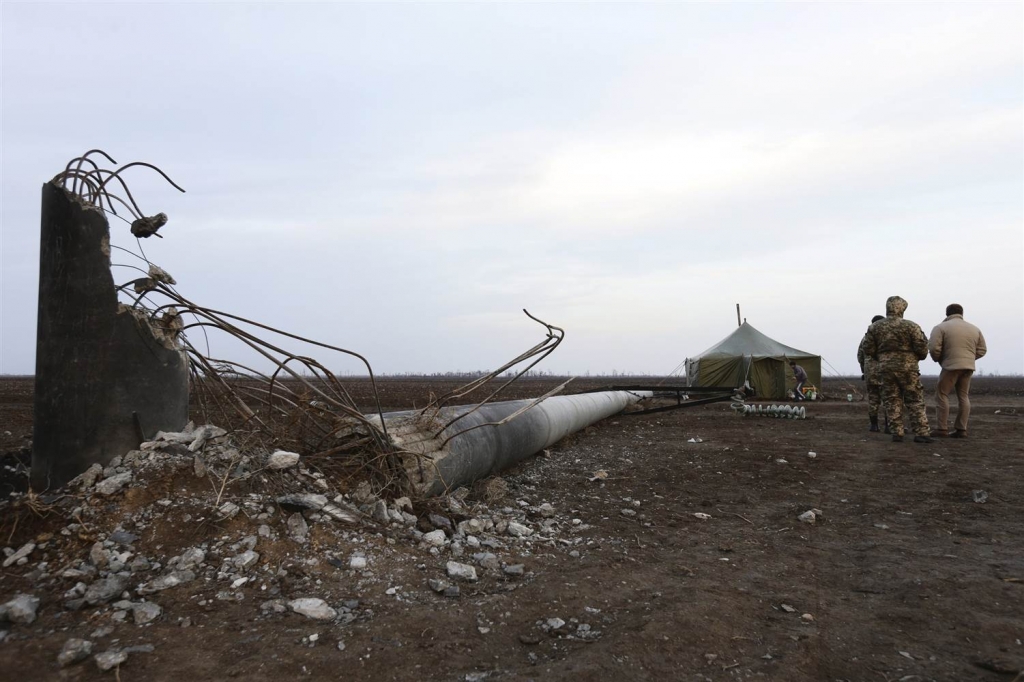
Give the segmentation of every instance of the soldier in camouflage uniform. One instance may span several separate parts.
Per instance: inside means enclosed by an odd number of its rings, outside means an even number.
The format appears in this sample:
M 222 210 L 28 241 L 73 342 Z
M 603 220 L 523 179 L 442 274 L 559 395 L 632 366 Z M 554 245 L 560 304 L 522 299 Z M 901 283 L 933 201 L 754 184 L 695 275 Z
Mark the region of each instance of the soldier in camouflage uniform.
M 918 363 L 928 356 L 928 341 L 920 327 L 914 322 L 902 318 L 908 304 L 900 296 L 892 296 L 886 300 L 886 318 L 870 325 L 864 339 L 864 355 L 877 361 L 882 381 L 882 396 L 894 442 L 902 442 L 904 437 L 903 410 L 906 406 L 915 435 L 914 442 L 931 444 L 930 431 L 925 410 L 925 404 Z
M 882 404 L 881 396 L 882 390 L 881 374 L 876 361 L 865 353 L 865 343 L 867 339 L 866 334 L 858 346 L 857 357 L 862 373 L 862 379 L 866 381 L 868 400 L 868 410 L 870 426 L 868 431 L 875 432 L 879 431 L 878 421 L 879 409 Z M 872 320 L 872 324 L 886 318 L 877 314 Z M 886 422 L 886 432 L 889 433 L 888 422 Z M 883 419 L 885 416 L 885 410 L 882 406 Z

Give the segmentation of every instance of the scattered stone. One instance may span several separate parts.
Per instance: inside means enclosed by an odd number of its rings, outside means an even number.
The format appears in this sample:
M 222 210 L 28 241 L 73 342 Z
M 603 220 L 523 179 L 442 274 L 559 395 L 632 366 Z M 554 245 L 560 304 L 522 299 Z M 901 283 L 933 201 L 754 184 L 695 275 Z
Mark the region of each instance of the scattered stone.
M 439 594 L 444 592 L 451 584 L 443 580 L 435 579 L 428 579 L 428 585 L 430 589 Z
M 541 640 L 540 636 L 533 633 L 527 634 L 520 634 L 519 637 L 520 642 L 526 645 L 535 645 L 539 644 Z
M 371 518 L 379 523 L 383 523 L 386 524 L 391 522 L 386 503 L 382 500 L 377 500 L 374 504 L 371 513 Z
M 176 565 L 178 569 L 190 569 L 199 566 L 205 561 L 206 553 L 202 548 L 196 547 L 188 549 L 179 556 Z
M 633 509 L 626 508 L 619 511 L 624 516 L 631 517 L 635 517 L 638 513 Z
M 197 452 L 203 448 L 207 441 L 226 435 L 227 431 L 222 428 L 212 425 L 207 424 L 196 429 L 193 433 L 193 438 L 188 447 L 189 452 Z
M 138 538 L 138 536 L 122 530 L 112 532 L 108 539 L 113 543 L 131 546 Z
M 233 558 L 232 562 L 234 566 L 240 569 L 246 569 L 254 565 L 259 561 L 260 554 L 252 550 L 248 550 Z
M 143 625 L 152 622 L 162 615 L 163 609 L 157 604 L 150 602 L 140 602 L 132 606 L 133 616 L 134 622 L 139 625 Z
M 325 495 L 310 493 L 297 493 L 278 496 L 275 501 L 284 508 L 291 508 L 321 510 L 328 504 L 328 500 Z
M 300 459 L 300 454 L 281 450 L 278 450 L 270 455 L 267 462 L 267 468 L 273 470 L 282 470 L 290 468 L 297 465 Z
M 368 561 L 366 557 L 361 555 L 355 555 L 349 558 L 349 568 L 355 570 L 363 570 L 367 567 Z
M 98 483 L 95 487 L 96 492 L 105 496 L 111 496 L 123 490 L 132 480 L 132 475 L 129 471 L 109 477 Z
M 555 516 L 555 509 L 553 505 L 549 503 L 545 502 L 538 507 L 538 512 L 542 517 L 547 518 L 551 518 Z
M 112 576 L 107 578 L 96 581 L 90 585 L 84 595 L 85 603 L 93 606 L 103 604 L 121 595 L 127 587 L 127 581 L 123 578 L 116 576 Z
M 545 623 L 546 627 L 551 631 L 555 631 L 559 630 L 564 627 L 567 623 L 562 619 L 557 617 L 553 617 L 548 619 Z
M 780 607 L 784 612 L 788 613 L 792 613 L 796 611 L 796 610 L 793 606 L 784 603 L 780 605 Z
M 12 599 L 0 606 L 0 622 L 9 621 L 13 623 L 26 624 L 30 624 L 35 621 L 37 612 L 40 604 L 40 599 L 34 596 L 25 594 L 18 594 Z
M 448 561 L 446 567 L 448 576 L 455 579 L 473 582 L 478 580 L 475 567 L 465 564 L 452 561 Z
M 187 570 L 176 570 L 166 575 L 160 577 L 146 584 L 140 585 L 136 590 L 138 594 L 143 595 L 165 590 L 191 581 L 195 579 L 195 572 Z
M 323 599 L 317 598 L 300 598 L 288 601 L 288 606 L 295 612 L 312 619 L 317 620 L 332 620 L 337 617 L 337 612 L 326 603 Z
M 413 513 L 414 509 L 411 499 L 408 497 L 403 496 L 395 499 L 394 502 L 395 507 L 404 512 Z
M 712 518 L 714 518 L 710 515 L 705 513 L 697 512 L 698 513 L 693 513 L 693 516 L 698 519 L 703 520 L 708 520 Z
M 808 451 L 807 455 L 808 458 L 813 459 L 817 457 L 817 453 L 813 451 Z
M 805 613 L 801 615 L 801 620 L 802 620 L 809 623 L 814 621 L 815 619 L 813 615 L 809 613 Z
M 336 520 L 354 523 L 359 520 L 359 515 L 352 511 L 343 508 L 335 504 L 327 503 L 320 511 L 325 514 Z M 413 517 L 413 524 L 415 524 L 415 517 Z
M 503 568 L 504 574 L 513 577 L 518 577 L 523 576 L 525 572 L 525 568 L 523 564 L 516 564 L 512 565 L 508 565 Z
M 65 667 L 84 660 L 92 653 L 93 645 L 91 641 L 75 638 L 71 638 L 66 641 L 58 657 L 58 662 L 61 667 Z
M 972 498 L 973 502 L 977 503 L 982 504 L 986 502 L 989 496 L 987 492 L 983 490 L 973 490 L 972 493 Z M 4 565 L 7 566 L 6 562 Z
M 450 598 L 459 598 L 461 591 L 459 586 L 454 584 L 448 586 L 444 591 L 444 596 Z
M 812 524 L 816 524 L 817 516 L 814 512 L 809 510 L 802 513 L 798 516 L 798 520 L 805 523 Z
M 198 455 L 193 455 L 193 468 L 194 476 L 198 478 L 202 478 L 206 477 L 207 473 L 207 468 L 204 462 Z
M 236 504 L 232 502 L 227 502 L 218 507 L 218 513 L 220 514 L 221 520 L 227 520 L 236 516 L 240 512 L 240 507 Z
M 508 523 L 507 533 L 514 537 L 525 537 L 531 535 L 534 531 L 529 527 L 514 521 Z
M 5 568 L 10 567 L 29 555 L 36 548 L 36 544 L 32 542 L 28 542 L 15 552 L 5 559 L 2 565 Z
M 288 532 L 290 537 L 300 543 L 305 542 L 308 534 L 308 525 L 301 513 L 295 512 L 288 517 L 287 524 Z
M 111 650 L 95 655 L 94 659 L 100 671 L 106 672 L 126 662 L 128 658 L 128 654 L 123 651 L 115 651 Z
M 483 568 L 489 570 L 496 570 L 500 569 L 500 562 L 495 554 L 488 552 L 484 552 L 482 553 L 478 553 L 473 555 L 474 560 Z
M 263 602 L 260 606 L 261 611 L 268 613 L 285 613 L 287 610 L 287 605 L 283 599 L 274 599 Z
M 440 529 L 453 530 L 453 526 L 449 518 L 435 513 L 431 513 L 427 516 L 429 521 L 435 528 Z
M 446 544 L 447 538 L 445 531 L 440 529 L 435 530 L 423 535 L 423 541 L 432 546 L 440 547 Z

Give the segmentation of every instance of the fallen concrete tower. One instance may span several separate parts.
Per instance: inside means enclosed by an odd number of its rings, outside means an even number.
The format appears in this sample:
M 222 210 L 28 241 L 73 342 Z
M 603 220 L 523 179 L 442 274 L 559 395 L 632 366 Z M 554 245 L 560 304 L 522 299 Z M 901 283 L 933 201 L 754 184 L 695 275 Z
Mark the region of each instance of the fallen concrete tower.
M 594 423 L 619 413 L 630 405 L 653 395 L 650 391 L 608 391 L 546 398 L 541 401 L 523 400 L 444 408 L 434 420 L 426 420 L 420 412 L 385 413 L 383 417 L 391 440 L 399 452 L 412 493 L 418 496 L 435 496 L 504 470 Z

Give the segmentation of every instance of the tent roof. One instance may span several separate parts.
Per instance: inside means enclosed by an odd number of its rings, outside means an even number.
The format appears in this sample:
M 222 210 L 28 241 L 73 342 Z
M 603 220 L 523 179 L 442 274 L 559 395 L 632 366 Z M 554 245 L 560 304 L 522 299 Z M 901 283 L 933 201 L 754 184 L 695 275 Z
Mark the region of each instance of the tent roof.
M 814 358 L 820 356 L 805 352 L 778 342 L 762 333 L 745 321 L 742 325 L 721 341 L 692 359 L 696 359 L 709 356 L 742 356 L 765 357 Z

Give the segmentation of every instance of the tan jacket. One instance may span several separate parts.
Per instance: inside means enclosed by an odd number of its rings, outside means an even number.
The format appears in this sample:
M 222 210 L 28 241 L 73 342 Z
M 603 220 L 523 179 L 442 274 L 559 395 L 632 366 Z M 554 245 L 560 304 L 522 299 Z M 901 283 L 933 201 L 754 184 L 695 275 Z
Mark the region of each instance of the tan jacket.
M 961 313 L 948 316 L 942 323 L 933 328 L 929 341 L 929 354 L 934 361 L 940 363 L 943 370 L 975 370 L 975 360 L 984 356 L 987 351 L 985 340 L 979 328 L 963 319 Z

